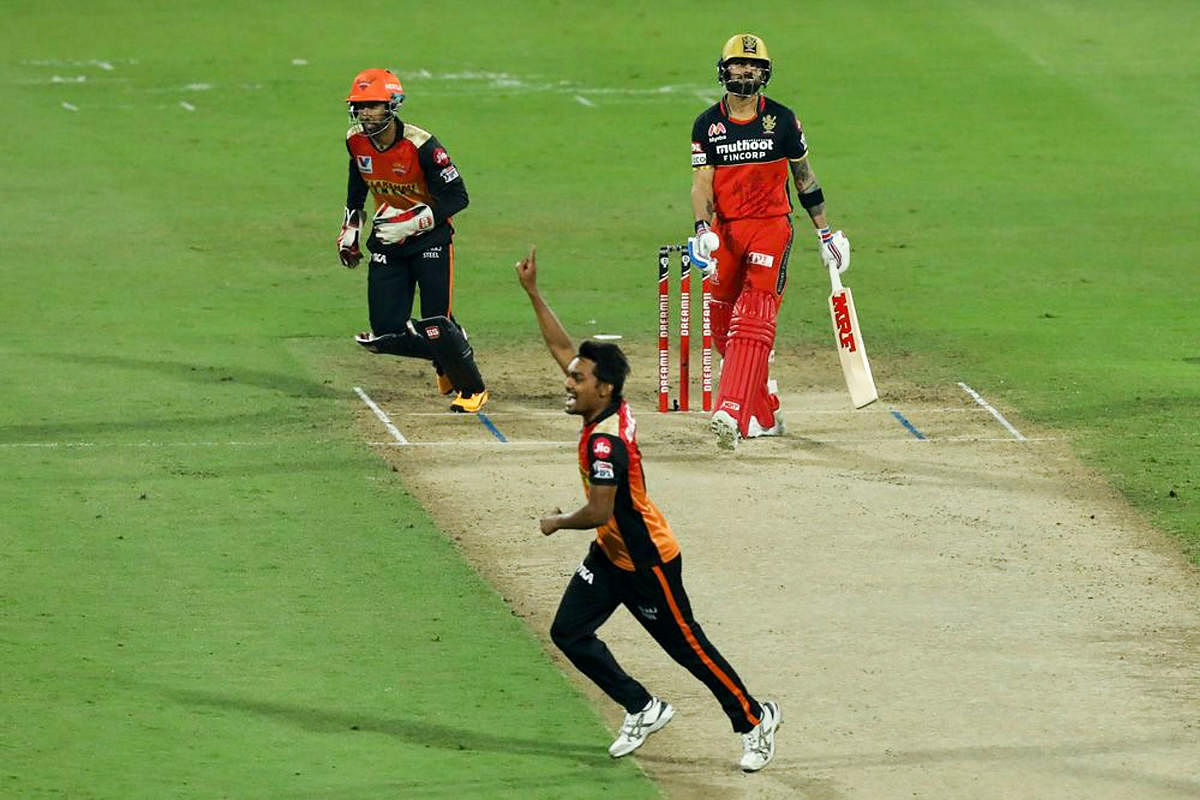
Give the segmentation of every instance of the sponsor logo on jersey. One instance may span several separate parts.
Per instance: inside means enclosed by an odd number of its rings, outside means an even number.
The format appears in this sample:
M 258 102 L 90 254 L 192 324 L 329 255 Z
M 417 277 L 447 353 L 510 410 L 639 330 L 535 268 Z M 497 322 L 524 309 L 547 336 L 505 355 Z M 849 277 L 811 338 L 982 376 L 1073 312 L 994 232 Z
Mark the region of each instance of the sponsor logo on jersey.
M 459 178 L 459 172 L 455 166 L 451 165 L 441 170 L 439 174 L 443 181 L 448 184 Z
M 638 605 L 638 610 L 645 619 L 652 620 L 657 620 L 658 610 L 656 606 L 642 606 Z
M 594 479 L 611 480 L 614 478 L 614 469 L 611 462 L 603 461 L 595 461 L 592 466 Z
M 423 251 L 422 257 L 426 259 L 433 259 L 440 258 L 443 249 L 440 245 Z
M 746 255 L 750 264 L 768 267 L 773 267 L 774 256 L 759 252 L 751 251 Z
M 370 190 L 378 195 L 387 195 L 420 197 L 420 188 L 419 184 L 414 182 L 404 183 L 399 183 L 383 180 L 367 180 L 366 182 Z
M 594 577 L 592 572 L 581 562 L 576 571 L 580 578 L 589 584 L 593 584 Z
M 601 438 L 597 438 L 593 444 L 593 453 L 600 458 L 605 458 L 612 454 L 612 448 L 608 440 Z
M 762 118 L 762 126 L 765 133 L 769 135 L 772 135 L 776 126 L 777 121 L 775 116 L 771 115 L 764 115 Z
M 834 320 L 838 330 L 840 347 L 850 352 L 855 352 L 857 348 L 849 314 L 845 293 L 841 292 L 831 298 L 834 315 Z
M 400 163 L 393 163 L 391 167 L 393 173 L 398 176 L 404 176 L 408 172 L 408 168 L 404 165 Z
M 357 166 L 361 173 L 371 173 L 373 170 L 373 158 L 368 155 L 357 155 L 356 158 L 357 162 Z
M 718 136 L 725 136 L 727 132 L 726 128 L 722 122 L 717 122 L 710 125 L 708 129 L 708 138 L 711 140 Z
M 751 152 L 768 152 L 773 151 L 775 144 L 774 140 L 764 139 L 744 139 L 740 140 L 716 145 L 716 150 L 719 155 L 727 155 Z
M 429 326 L 425 328 L 425 334 L 428 339 L 436 339 L 440 338 L 440 328 L 436 326 Z
M 691 147 L 692 154 L 704 152 L 702 146 L 699 142 L 693 141 Z
M 702 153 L 692 153 L 691 162 L 693 167 L 703 166 L 707 165 L 707 157 L 705 153 L 701 152 Z
M 379 252 L 377 253 L 373 253 L 371 259 L 372 263 L 378 263 L 386 265 L 387 261 L 385 253 Z
M 438 166 L 445 167 L 450 164 L 451 160 L 444 148 L 439 147 L 434 150 L 433 159 Z

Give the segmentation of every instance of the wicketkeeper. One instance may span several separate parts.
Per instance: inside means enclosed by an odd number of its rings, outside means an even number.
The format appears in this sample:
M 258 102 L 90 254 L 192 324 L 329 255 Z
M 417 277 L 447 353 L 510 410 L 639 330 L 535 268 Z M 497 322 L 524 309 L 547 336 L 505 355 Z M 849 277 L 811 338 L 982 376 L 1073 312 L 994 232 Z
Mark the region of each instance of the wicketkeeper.
M 363 222 L 363 208 L 368 192 L 374 195 L 375 211 L 369 240 L 368 302 L 371 331 L 356 335 L 356 341 L 370 351 L 433 361 L 439 393 L 454 396 L 451 411 L 478 412 L 489 399 L 465 333 L 452 316 L 453 262 L 453 232 L 451 217 L 468 206 L 466 185 L 446 150 L 432 134 L 398 118 L 397 111 L 405 96 L 397 75 L 385 69 L 367 69 L 355 76 L 347 100 L 352 123 L 345 140 L 349 158 L 347 198 L 342 227 L 336 243 L 342 265 L 354 269 L 362 259 L 360 240 Z M 420 291 L 421 319 L 410 319 L 417 287 Z
M 774 346 L 777 316 L 786 284 L 788 259 L 793 235 L 791 202 L 787 188 L 790 173 L 801 206 L 806 210 L 816 230 L 822 261 L 843 271 L 849 266 L 850 246 L 842 231 L 831 232 L 825 213 L 825 197 L 808 161 L 808 149 L 802 127 L 793 110 L 761 94 L 772 74 L 772 63 L 762 38 L 752 34 L 736 34 L 725 43 L 717 67 L 717 79 L 726 88 L 723 98 L 696 118 L 692 131 L 692 206 L 696 223 L 691 255 L 703 270 L 715 269 L 711 315 L 713 341 L 723 359 L 711 425 L 719 446 L 732 450 L 738 439 L 783 433 L 778 397 L 768 384 L 768 362 Z
M 749 773 L 763 768 L 772 759 L 781 713 L 778 703 L 756 700 L 695 620 L 683 583 L 681 550 L 666 519 L 648 496 L 633 415 L 621 392 L 629 369 L 623 352 L 612 343 L 583 342 L 577 351 L 563 327 L 537 290 L 535 252 L 516 264 L 517 275 L 533 306 L 543 338 L 566 377 L 566 412 L 583 418 L 577 457 L 587 503 L 572 513 L 557 512 L 539 521 L 544 536 L 563 529 L 597 530 L 587 555 L 567 585 L 551 628 L 551 638 L 573 664 L 627 711 L 621 729 L 608 751 L 615 759 L 631 753 L 671 720 L 676 710 L 623 671 L 596 631 L 622 604 L 674 660 L 708 687 L 743 740 L 740 768 Z

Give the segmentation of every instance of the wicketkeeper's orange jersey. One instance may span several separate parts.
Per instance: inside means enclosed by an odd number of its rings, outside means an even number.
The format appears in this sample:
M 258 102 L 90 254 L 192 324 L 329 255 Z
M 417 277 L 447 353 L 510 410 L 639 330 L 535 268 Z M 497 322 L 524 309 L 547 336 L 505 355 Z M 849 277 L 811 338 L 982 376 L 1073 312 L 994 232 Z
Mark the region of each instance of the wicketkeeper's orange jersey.
M 715 169 L 713 184 L 715 210 L 718 221 L 791 215 L 792 207 L 788 193 L 789 161 L 799 160 L 807 156 L 807 145 L 799 121 L 789 108 L 761 95 L 756 115 L 751 120 L 733 120 L 723 99 L 696 117 L 692 130 L 691 157 L 693 169 Z
M 406 209 L 418 204 L 437 205 L 429 185 L 430 179 L 447 184 L 460 177 L 446 152 L 431 134 L 411 124 L 403 124 L 397 142 L 384 151 L 377 150 L 362 130 L 361 125 L 352 126 L 347 132 L 346 145 L 355 167 L 378 204 L 384 201 L 395 208 Z M 422 148 L 426 150 L 438 174 L 428 176 L 421 162 Z
M 612 485 L 617 487 L 613 516 L 597 529 L 597 542 L 611 562 L 621 569 L 632 571 L 671 561 L 679 554 L 679 546 L 665 517 L 648 497 L 640 452 L 636 440 L 636 424 L 628 404 L 623 400 L 617 405 L 609 408 L 582 430 L 578 449 L 579 463 L 585 494 L 595 485 Z
M 346 147 L 349 154 L 349 167 L 346 208 L 363 209 L 368 192 L 373 195 L 376 209 L 382 203 L 404 210 L 420 204 L 429 206 L 436 220 L 433 229 L 417 237 L 411 237 L 400 244 L 384 246 L 371 235 L 368 245 L 373 252 L 381 248 L 400 254 L 450 243 L 453 233 L 452 216 L 467 207 L 469 199 L 462 177 L 446 150 L 431 133 L 397 119 L 398 133 L 396 141 L 385 150 L 378 150 L 363 132 L 361 125 L 353 125 L 346 134 Z

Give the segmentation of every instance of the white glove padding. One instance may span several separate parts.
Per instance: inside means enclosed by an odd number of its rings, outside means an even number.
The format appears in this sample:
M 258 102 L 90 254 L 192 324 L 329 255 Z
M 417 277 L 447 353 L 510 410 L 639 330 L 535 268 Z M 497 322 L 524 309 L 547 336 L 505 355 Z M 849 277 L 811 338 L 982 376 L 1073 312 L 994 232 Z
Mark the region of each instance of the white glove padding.
M 345 212 L 341 230 L 337 240 L 339 258 L 342 264 L 348 268 L 355 268 L 361 260 L 362 256 L 359 244 L 359 238 L 361 227 L 361 211 L 347 208 Z
M 836 268 L 839 274 L 844 272 L 850 267 L 850 245 L 848 239 L 841 230 L 831 233 L 828 228 L 821 228 L 817 233 L 820 243 L 820 254 L 823 262 L 827 268 Z
M 720 240 L 716 233 L 706 227 L 698 232 L 694 238 L 695 243 L 694 250 L 695 254 L 705 261 L 709 261 L 713 252 L 720 248 Z
M 688 252 L 692 266 L 696 267 L 702 272 L 705 277 L 710 278 L 715 277 L 717 263 L 717 259 L 710 254 L 706 258 L 700 255 L 698 247 L 698 237 L 694 236 L 688 238 L 687 243 Z
M 381 203 L 376 210 L 373 225 L 375 237 L 381 242 L 389 245 L 400 244 L 409 237 L 426 233 L 434 227 L 435 221 L 432 210 L 426 205 L 420 204 L 404 210 L 395 208 L 386 203 Z

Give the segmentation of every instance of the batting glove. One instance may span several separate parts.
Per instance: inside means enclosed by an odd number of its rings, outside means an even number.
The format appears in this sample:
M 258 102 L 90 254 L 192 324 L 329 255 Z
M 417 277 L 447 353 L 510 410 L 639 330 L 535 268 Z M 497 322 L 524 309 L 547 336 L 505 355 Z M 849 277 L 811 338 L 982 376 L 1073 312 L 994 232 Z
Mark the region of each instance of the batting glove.
M 432 210 L 426 205 L 420 204 L 404 210 L 394 208 L 386 203 L 381 203 L 376 211 L 373 223 L 374 235 L 381 242 L 389 245 L 400 244 L 409 237 L 423 234 L 434 227 L 435 221 Z
M 339 260 L 346 267 L 352 269 L 361 261 L 362 255 L 359 245 L 359 240 L 361 228 L 361 210 L 346 208 L 340 234 L 337 239 Z
M 710 261 L 712 253 L 720 248 L 720 241 L 716 233 L 711 230 L 708 223 L 703 221 L 697 221 L 695 228 L 696 231 L 694 252 L 704 261 Z
M 820 243 L 820 254 L 823 262 L 827 268 L 835 268 L 839 274 L 845 272 L 850 267 L 850 247 L 848 239 L 842 231 L 831 232 L 829 228 L 821 228 L 817 232 Z
M 702 257 L 698 250 L 697 241 L 698 237 L 689 237 L 687 241 L 688 252 L 692 266 L 697 267 L 703 274 L 705 278 L 714 278 L 716 273 L 717 259 L 710 254 L 707 258 Z

